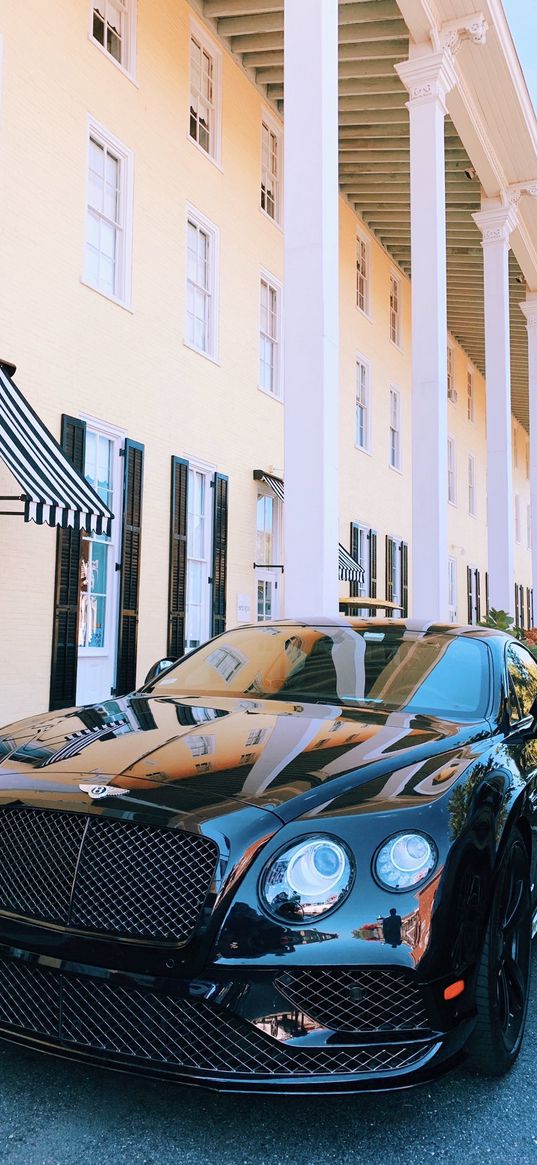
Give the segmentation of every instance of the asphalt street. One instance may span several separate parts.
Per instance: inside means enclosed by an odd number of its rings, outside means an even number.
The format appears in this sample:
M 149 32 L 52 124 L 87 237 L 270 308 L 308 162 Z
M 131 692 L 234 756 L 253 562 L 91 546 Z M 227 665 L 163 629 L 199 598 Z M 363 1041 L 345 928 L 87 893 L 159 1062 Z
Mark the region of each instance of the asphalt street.
M 482 1081 L 460 1070 L 433 1086 L 383 1097 L 271 1098 L 220 1095 L 81 1066 L 0 1043 L 0 1160 L 3 1165 L 167 1165 L 300 1165 L 361 1162 L 383 1165 L 418 1165 L 431 1161 L 449 1165 L 481 1165 L 482 1161 L 513 1165 L 537 1165 L 537 947 L 533 959 L 533 994 L 524 1049 L 513 1072 L 501 1082 Z

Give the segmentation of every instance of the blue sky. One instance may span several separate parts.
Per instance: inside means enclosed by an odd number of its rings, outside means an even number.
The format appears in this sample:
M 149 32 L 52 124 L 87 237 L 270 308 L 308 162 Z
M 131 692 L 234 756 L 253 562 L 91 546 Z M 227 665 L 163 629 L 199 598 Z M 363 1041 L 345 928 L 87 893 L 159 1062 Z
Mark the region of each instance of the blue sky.
M 537 0 L 503 0 L 504 9 L 506 14 L 532 99 L 534 107 L 537 112 Z

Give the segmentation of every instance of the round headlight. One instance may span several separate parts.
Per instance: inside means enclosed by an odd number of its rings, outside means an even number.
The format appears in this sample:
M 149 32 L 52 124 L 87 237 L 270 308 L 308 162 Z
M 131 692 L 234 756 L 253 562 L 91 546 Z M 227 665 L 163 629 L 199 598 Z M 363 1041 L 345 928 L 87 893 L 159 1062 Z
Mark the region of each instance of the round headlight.
M 374 860 L 374 873 L 381 886 L 390 890 L 401 891 L 418 885 L 432 873 L 438 863 L 438 852 L 434 841 L 423 833 L 400 833 L 387 840 L 379 849 Z
M 281 920 L 298 922 L 319 917 L 339 906 L 350 891 L 353 878 L 353 866 L 351 856 L 344 844 L 329 837 L 315 836 L 296 844 L 273 858 L 261 877 L 259 892 L 264 907 L 274 916 Z

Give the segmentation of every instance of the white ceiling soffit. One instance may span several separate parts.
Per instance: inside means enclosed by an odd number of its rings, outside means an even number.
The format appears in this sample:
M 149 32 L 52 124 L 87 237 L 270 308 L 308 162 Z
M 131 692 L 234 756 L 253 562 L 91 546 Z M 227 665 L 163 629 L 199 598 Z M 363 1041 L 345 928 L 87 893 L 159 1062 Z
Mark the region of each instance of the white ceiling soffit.
M 483 11 L 489 27 L 485 46 L 463 43 L 455 59 L 460 84 L 448 97 L 449 116 L 446 120 L 446 165 L 448 326 L 476 366 L 484 373 L 483 283 L 481 237 L 471 215 L 480 208 L 481 186 L 490 197 L 506 185 L 537 178 L 537 124 L 500 0 L 369 0 L 339 0 L 339 155 L 341 192 L 404 271 L 410 274 L 409 132 L 406 92 L 393 67 L 408 56 L 409 34 L 416 41 L 430 41 L 431 31 L 452 20 Z M 274 107 L 283 113 L 283 0 L 193 0 Z M 537 201 L 524 196 L 519 203 L 520 228 L 515 232 L 510 260 L 510 277 L 513 411 L 524 426 L 528 427 L 527 340 L 524 317 L 517 304 L 525 297 L 525 283 L 537 290 Z

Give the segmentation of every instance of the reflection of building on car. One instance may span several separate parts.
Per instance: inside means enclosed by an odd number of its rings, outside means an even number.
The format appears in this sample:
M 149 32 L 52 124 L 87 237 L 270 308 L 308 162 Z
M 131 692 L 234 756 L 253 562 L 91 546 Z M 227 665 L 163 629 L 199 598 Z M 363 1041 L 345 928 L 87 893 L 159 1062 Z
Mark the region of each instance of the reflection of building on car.
M 486 1074 L 502 1074 L 515 1062 L 524 1032 L 536 873 L 537 665 L 521 643 L 493 629 L 431 626 L 377 619 L 263 624 L 225 633 L 159 672 L 157 664 L 141 692 L 7 726 L 0 741 L 0 1035 L 32 1046 L 221 1088 L 264 1089 L 389 1088 L 427 1080 L 465 1059 Z

